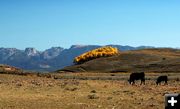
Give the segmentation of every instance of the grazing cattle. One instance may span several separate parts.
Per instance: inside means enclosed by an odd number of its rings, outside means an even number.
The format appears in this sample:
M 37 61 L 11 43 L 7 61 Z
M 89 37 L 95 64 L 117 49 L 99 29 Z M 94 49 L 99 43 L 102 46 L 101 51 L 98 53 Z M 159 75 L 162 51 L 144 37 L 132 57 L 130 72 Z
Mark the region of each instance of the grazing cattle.
M 130 84 L 133 83 L 131 84 L 135 84 L 135 80 L 141 80 L 141 84 L 144 83 L 145 85 L 145 76 L 144 72 L 141 72 L 137 73 L 131 73 L 130 76 L 129 80 L 128 80 Z
M 167 76 L 159 76 L 157 79 L 156 83 L 157 85 L 161 83 L 162 81 L 166 82 L 164 83 L 167 84 L 168 78 Z

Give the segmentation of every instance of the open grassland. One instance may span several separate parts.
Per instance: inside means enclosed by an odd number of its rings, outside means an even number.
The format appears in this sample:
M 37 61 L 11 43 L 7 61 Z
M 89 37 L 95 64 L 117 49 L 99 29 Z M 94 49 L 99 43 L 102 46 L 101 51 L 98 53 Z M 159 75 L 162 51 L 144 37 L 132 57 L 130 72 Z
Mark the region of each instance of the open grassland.
M 65 72 L 67 73 L 57 73 L 53 74 L 52 72 L 51 77 L 52 77 L 56 79 L 72 79 L 87 80 L 126 80 L 124 81 L 128 80 L 130 73 L 123 73 L 121 72 L 117 73 L 119 72 L 115 73 L 93 73 L 95 72 L 89 73 L 91 72 L 86 73 L 82 72 L 84 73 L 69 73 Z M 180 79 L 180 73 L 147 73 L 145 74 L 146 76 L 146 80 L 156 80 L 158 76 L 165 75 L 167 75 L 169 80 L 176 80 Z
M 129 75 L 128 73 L 101 73 L 103 74 L 95 73 L 66 73 L 62 74 L 53 74 L 52 78 L 39 77 L 34 75 L 28 76 L 15 75 L 7 74 L 0 74 L 0 109 L 61 109 L 164 109 L 164 95 L 167 93 L 180 93 L 180 80 L 179 82 L 180 74 L 178 73 L 168 73 L 169 77 L 171 78 L 168 85 L 164 85 L 156 86 L 154 80 L 157 76 L 163 74 L 157 73 L 148 73 L 146 77 L 149 80 L 146 80 L 146 85 L 139 86 L 139 80 L 136 85 L 133 86 L 128 84 L 127 79 Z M 101 76 L 103 78 L 96 78 Z M 113 79 L 115 78 L 121 78 L 119 79 Z M 96 79 L 91 79 L 95 77 Z

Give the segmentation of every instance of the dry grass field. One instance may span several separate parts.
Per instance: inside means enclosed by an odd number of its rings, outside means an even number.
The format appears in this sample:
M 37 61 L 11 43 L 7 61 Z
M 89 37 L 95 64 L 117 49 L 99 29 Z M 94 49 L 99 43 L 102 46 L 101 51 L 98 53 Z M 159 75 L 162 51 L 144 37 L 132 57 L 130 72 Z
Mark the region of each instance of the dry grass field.
M 70 73 L 71 74 L 64 74 L 58 75 L 60 79 L 49 78 L 33 76 L 26 76 L 6 74 L 0 74 L 0 109 L 164 109 L 164 95 L 167 93 L 180 93 L 180 81 L 173 77 L 180 77 L 179 73 L 175 74 L 168 74 L 173 78 L 170 80 L 168 85 L 164 85 L 156 86 L 154 80 L 149 80 L 154 77 L 161 74 L 147 74 L 147 78 L 151 78 L 146 81 L 146 85 L 139 85 L 140 81 L 137 81 L 137 84 L 133 86 L 128 84 L 127 80 L 128 74 L 125 73 L 121 75 L 125 78 L 108 80 L 111 77 L 118 77 L 122 74 L 108 74 L 106 73 L 101 75 L 108 78 L 104 79 L 100 78 L 86 80 L 89 76 L 93 77 L 97 77 L 101 74 L 93 73 L 86 74 L 82 73 L 78 73 L 74 74 Z M 75 79 L 65 79 L 69 76 L 74 76 Z M 83 77 L 87 76 L 87 78 L 81 79 L 76 77 Z

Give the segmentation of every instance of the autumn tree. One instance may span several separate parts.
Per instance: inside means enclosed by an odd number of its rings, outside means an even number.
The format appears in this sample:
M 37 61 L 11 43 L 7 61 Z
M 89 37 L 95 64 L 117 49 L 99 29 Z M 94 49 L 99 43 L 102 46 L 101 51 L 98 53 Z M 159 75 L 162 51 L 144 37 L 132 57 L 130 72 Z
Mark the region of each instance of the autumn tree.
M 105 57 L 112 56 L 118 54 L 119 50 L 118 52 L 118 49 L 110 46 L 103 46 L 105 47 L 98 48 L 82 54 L 81 55 L 74 58 L 74 63 L 76 64 L 80 64 L 85 62 L 96 58 Z

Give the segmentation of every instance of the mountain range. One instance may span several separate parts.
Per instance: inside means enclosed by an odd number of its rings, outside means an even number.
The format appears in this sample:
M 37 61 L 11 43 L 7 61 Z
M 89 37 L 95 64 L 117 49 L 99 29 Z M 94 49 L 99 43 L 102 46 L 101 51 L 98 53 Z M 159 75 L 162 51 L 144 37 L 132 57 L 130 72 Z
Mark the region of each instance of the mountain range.
M 75 57 L 90 50 L 101 47 L 100 45 L 73 45 L 68 49 L 67 49 L 60 47 L 53 47 L 49 49 L 43 51 L 39 51 L 34 48 L 26 48 L 25 50 L 21 50 L 14 48 L 0 48 L 0 64 L 5 64 L 17 67 L 22 69 L 36 71 L 54 71 L 58 69 L 64 68 L 64 67 L 73 65 L 73 61 L 74 57 Z M 144 46 L 134 47 L 130 46 L 114 45 L 107 45 L 109 46 L 116 47 L 121 51 L 135 50 L 149 48 L 153 48 L 155 47 L 148 46 Z

